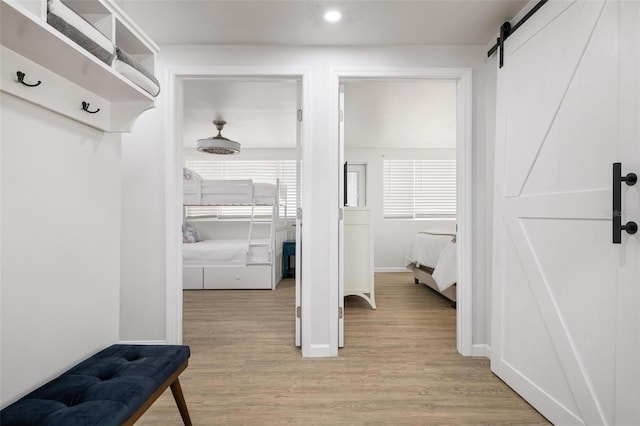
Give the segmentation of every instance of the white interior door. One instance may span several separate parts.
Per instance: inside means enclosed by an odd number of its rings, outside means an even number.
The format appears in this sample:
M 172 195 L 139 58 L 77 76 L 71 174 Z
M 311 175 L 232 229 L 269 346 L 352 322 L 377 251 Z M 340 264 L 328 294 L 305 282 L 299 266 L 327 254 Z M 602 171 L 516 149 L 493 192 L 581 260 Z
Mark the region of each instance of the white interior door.
M 338 305 L 340 313 L 338 321 L 338 347 L 344 347 L 344 275 L 344 212 L 345 198 L 344 187 L 345 183 L 344 178 L 345 165 L 344 145 L 345 147 L 344 134 L 344 85 L 340 83 L 339 88 L 339 154 L 339 164 L 343 166 L 339 168 L 339 194 L 340 192 L 339 204 L 341 212 L 339 219 L 339 278 Z
M 302 152 L 303 148 L 302 139 L 303 112 L 302 109 L 302 82 L 299 80 L 297 91 L 297 109 L 298 113 L 297 122 L 297 135 L 296 164 L 296 205 L 297 207 L 295 225 L 296 250 L 295 263 L 295 338 L 295 346 L 301 347 L 301 336 L 302 332 L 301 321 L 301 303 L 302 281 L 302 206 L 302 181 L 303 177 L 302 168 Z
M 639 49 L 640 33 L 640 1 L 577 0 L 549 2 L 505 42 L 505 66 L 498 71 L 498 97 L 496 148 L 491 369 L 554 424 L 640 425 L 640 240 L 638 235 L 622 234 L 622 244 L 612 244 L 612 162 L 622 162 L 623 174 L 640 171 Z M 640 222 L 640 185 L 622 185 L 622 220 Z

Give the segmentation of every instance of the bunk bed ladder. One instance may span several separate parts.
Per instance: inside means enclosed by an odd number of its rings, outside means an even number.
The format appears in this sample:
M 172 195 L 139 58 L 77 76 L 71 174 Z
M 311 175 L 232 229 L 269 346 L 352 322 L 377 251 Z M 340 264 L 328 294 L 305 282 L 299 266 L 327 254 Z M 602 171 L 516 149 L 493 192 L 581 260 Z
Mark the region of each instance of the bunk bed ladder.
M 266 248 L 268 256 L 267 260 L 272 258 L 272 245 L 274 229 L 273 222 L 275 219 L 275 211 L 276 207 L 274 202 L 272 210 L 272 216 L 268 222 L 264 222 L 256 220 L 255 213 L 256 200 L 255 195 L 252 199 L 252 204 L 249 228 L 249 230 L 247 260 L 247 265 L 258 265 L 271 264 L 270 260 L 264 261 L 266 260 L 256 261 L 255 258 L 255 252 L 263 249 L 261 248 Z M 254 236 L 254 227 L 260 224 L 270 225 L 269 236 L 269 242 L 265 243 L 255 241 Z

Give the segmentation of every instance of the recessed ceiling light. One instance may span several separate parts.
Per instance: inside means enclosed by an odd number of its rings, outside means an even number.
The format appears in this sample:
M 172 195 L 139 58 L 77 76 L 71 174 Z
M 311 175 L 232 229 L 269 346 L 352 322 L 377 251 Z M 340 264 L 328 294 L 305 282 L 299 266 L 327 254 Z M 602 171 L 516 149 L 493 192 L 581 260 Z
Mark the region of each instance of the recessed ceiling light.
M 336 10 L 328 10 L 324 15 L 324 19 L 329 22 L 338 22 L 341 18 L 342 16 L 340 12 Z

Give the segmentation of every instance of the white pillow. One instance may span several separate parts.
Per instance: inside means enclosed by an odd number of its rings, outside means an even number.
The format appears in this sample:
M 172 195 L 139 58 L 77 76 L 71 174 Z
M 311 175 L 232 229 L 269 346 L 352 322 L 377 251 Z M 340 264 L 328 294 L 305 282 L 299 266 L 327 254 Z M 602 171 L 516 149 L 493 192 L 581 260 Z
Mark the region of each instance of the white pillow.
M 198 234 L 196 227 L 191 223 L 188 222 L 182 225 L 183 243 L 194 243 L 202 241 Z
M 183 167 L 183 180 L 201 180 L 201 179 L 200 175 L 196 172 L 192 170 L 185 167 Z

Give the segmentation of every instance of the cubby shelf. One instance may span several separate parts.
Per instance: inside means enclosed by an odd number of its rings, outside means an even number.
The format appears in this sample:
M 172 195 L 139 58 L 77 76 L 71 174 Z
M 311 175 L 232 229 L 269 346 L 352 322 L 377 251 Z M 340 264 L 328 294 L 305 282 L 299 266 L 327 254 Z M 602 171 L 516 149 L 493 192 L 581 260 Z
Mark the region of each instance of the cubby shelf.
M 46 0 L 39 2 L 21 2 L 14 0 L 2 0 L 0 4 L 2 57 L 2 78 L 0 82 L 0 90 L 20 97 L 90 126 L 109 132 L 125 132 L 130 130 L 137 117 L 144 111 L 155 106 L 155 98 L 46 23 Z M 121 9 L 110 0 L 86 0 L 64 2 L 92 23 L 116 43 L 119 39 L 122 46 L 130 49 L 130 53 L 152 72 L 158 47 L 131 22 Z M 42 87 L 26 89 L 16 82 L 16 71 L 23 71 L 17 67 L 28 68 L 33 74 L 28 77 L 43 81 Z M 47 78 L 56 83 L 57 93 L 61 92 L 60 86 L 68 86 L 62 92 L 79 98 L 69 103 L 71 110 L 67 107 L 65 102 L 58 102 L 55 92 L 45 93 L 52 85 L 45 85 Z M 86 114 L 80 107 L 82 100 L 101 108 L 104 114 L 101 119 Z

